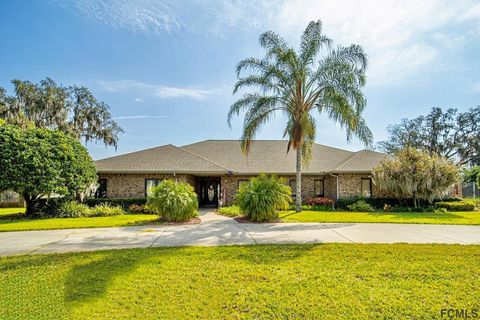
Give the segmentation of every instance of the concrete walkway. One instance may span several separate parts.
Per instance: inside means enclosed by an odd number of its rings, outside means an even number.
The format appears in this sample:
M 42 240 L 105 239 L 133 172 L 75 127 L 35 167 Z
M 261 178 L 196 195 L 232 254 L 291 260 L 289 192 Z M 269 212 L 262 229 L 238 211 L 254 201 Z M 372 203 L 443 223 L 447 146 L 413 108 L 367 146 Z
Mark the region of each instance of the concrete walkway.
M 281 223 L 259 224 L 239 224 L 235 220 L 206 211 L 201 211 L 201 217 L 202 223 L 194 225 L 176 225 L 78 229 L 36 231 L 4 232 L 0 233 L 0 256 L 11 255 L 41 253 L 80 251 L 145 247 L 174 246 L 208 246 L 242 244 L 314 243 L 434 243 L 457 244 L 480 244 L 480 226 L 438 225 L 366 223 Z

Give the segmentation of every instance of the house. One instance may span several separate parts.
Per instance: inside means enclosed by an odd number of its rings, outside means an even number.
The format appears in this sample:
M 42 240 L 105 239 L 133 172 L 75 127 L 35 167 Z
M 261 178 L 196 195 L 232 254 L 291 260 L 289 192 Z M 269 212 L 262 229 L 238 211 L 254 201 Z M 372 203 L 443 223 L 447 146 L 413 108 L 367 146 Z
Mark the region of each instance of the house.
M 295 152 L 287 152 L 287 140 L 255 140 L 248 155 L 242 153 L 239 140 L 207 140 L 179 147 L 170 144 L 135 152 L 112 157 L 96 161 L 99 180 L 98 197 L 124 198 L 129 197 L 146 197 L 151 187 L 155 186 L 163 179 L 169 178 L 187 182 L 194 187 L 199 197 L 199 206 L 231 205 L 239 186 L 250 178 L 261 173 L 274 174 L 285 179 L 295 193 Z M 348 196 L 361 195 L 368 197 L 383 195 L 371 182 L 371 169 L 388 156 L 382 153 L 366 150 L 353 152 L 318 144 L 313 144 L 311 161 L 302 169 L 302 195 L 304 199 L 317 196 L 323 196 L 335 199 Z

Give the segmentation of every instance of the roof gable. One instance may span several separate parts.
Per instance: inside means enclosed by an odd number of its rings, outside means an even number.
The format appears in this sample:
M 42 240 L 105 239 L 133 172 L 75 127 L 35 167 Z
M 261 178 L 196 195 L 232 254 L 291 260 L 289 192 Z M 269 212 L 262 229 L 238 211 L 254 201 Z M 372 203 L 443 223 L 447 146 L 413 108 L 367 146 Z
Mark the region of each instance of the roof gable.
M 362 150 L 357 152 L 344 162 L 332 171 L 340 173 L 345 172 L 370 172 L 376 166 L 384 159 L 388 157 L 386 154 L 368 150 Z

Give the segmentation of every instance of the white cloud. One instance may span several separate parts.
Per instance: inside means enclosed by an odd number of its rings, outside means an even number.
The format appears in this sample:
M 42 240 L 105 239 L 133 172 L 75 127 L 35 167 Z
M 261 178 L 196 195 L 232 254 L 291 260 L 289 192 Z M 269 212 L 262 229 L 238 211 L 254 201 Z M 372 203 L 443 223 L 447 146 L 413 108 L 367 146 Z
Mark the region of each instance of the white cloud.
M 180 1 L 154 0 L 119 0 L 115 1 L 99 0 L 56 0 L 61 5 L 110 27 L 138 32 L 161 34 L 187 31 L 205 36 L 223 35 L 235 28 L 253 31 L 257 34 L 267 29 L 272 29 L 287 37 L 290 42 L 297 43 L 299 36 L 309 21 L 319 19 L 323 21 L 326 34 L 338 43 L 346 45 L 356 43 L 364 46 L 370 58 L 370 67 L 368 71 L 369 84 L 380 85 L 402 82 L 438 64 L 453 50 L 470 42 L 478 41 L 480 37 L 480 4 L 474 0 L 361 0 L 278 0 L 273 2 L 269 0 L 222 0 L 214 1 L 202 0 Z M 158 90 L 160 96 L 178 95 L 184 92 L 175 88 L 166 87 Z M 452 34 L 451 30 L 462 25 L 466 31 L 461 36 Z
M 120 92 L 133 91 L 147 93 L 159 98 L 188 98 L 200 100 L 204 99 L 213 93 L 213 90 L 208 90 L 196 88 L 184 88 L 167 86 L 156 84 L 150 84 L 143 82 L 132 80 L 127 80 L 107 81 L 99 80 L 98 83 L 104 90 L 112 92 Z
M 143 103 L 144 101 L 144 99 L 139 97 L 138 97 L 134 99 L 134 102 L 139 103 Z
M 368 71 L 369 84 L 382 85 L 388 83 L 398 83 L 415 75 L 439 62 L 446 49 L 455 45 L 461 45 L 465 44 L 465 39 L 457 37 L 445 40 L 445 29 L 451 29 L 459 24 L 467 22 L 478 26 L 480 23 L 476 17 L 480 16 L 480 10 L 474 1 L 468 0 L 446 1 L 426 0 L 422 1 L 414 0 L 396 0 L 345 1 L 329 0 L 311 1 L 302 0 L 298 1 L 285 1 L 279 8 L 272 25 L 278 27 L 281 32 L 288 35 L 290 39 L 295 39 L 309 21 L 319 19 L 323 20 L 325 33 L 337 42 L 345 45 L 356 43 L 365 47 L 370 59 L 370 67 Z
M 122 116 L 114 117 L 114 119 L 119 120 L 129 120 L 146 119 L 155 119 L 164 118 L 168 118 L 167 116 L 159 115 L 134 115 L 130 116 Z
M 54 0 L 61 6 L 116 29 L 127 29 L 134 32 L 155 33 L 170 33 L 181 30 L 186 30 L 208 35 L 210 34 L 221 35 L 226 28 L 237 26 L 244 28 L 256 28 L 263 25 L 265 14 L 270 6 L 267 2 L 260 1 L 224 0 L 217 0 L 213 1 L 203 0 L 177 1 L 155 0 Z

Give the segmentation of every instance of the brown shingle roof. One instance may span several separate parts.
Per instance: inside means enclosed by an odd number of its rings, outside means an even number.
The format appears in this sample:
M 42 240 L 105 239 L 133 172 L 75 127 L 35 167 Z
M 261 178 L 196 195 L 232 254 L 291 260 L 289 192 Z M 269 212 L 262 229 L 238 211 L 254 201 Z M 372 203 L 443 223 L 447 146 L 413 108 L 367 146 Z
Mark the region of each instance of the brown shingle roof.
M 239 140 L 207 140 L 179 147 L 168 145 L 113 157 L 96 161 L 98 171 L 102 173 L 132 173 L 136 172 L 181 173 L 191 173 L 220 174 L 230 172 L 237 174 L 256 174 L 260 173 L 295 174 L 295 153 L 292 149 L 287 155 L 287 141 L 281 140 L 255 140 L 248 155 L 242 154 Z M 368 172 L 387 155 L 376 152 L 363 150 L 359 152 L 353 152 L 314 143 L 312 150 L 312 157 L 310 163 L 302 169 L 304 174 L 315 174 L 331 172 Z
M 226 173 L 227 170 L 210 161 L 199 156 L 170 144 L 153 148 L 117 156 L 96 161 L 97 172 L 105 173 L 159 173 Z
M 377 164 L 388 156 L 388 155 L 381 153 L 373 151 L 367 150 L 362 150 L 357 152 L 334 170 L 332 171 L 341 173 L 352 172 L 370 172 Z
M 245 155 L 241 150 L 239 140 L 207 140 L 184 146 L 182 148 L 209 159 L 237 174 L 253 174 L 261 172 L 265 173 L 290 174 L 295 172 L 296 165 L 296 156 L 293 150 L 287 153 L 287 141 L 279 140 L 256 140 L 252 144 L 249 154 Z M 353 154 L 352 152 L 317 144 L 314 144 L 312 151 L 312 158 L 308 165 L 304 167 L 302 171 L 306 174 L 311 173 L 321 173 L 331 171 Z

